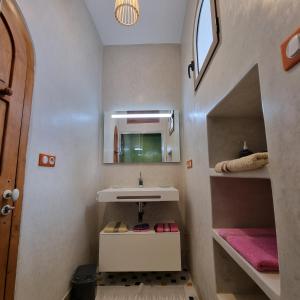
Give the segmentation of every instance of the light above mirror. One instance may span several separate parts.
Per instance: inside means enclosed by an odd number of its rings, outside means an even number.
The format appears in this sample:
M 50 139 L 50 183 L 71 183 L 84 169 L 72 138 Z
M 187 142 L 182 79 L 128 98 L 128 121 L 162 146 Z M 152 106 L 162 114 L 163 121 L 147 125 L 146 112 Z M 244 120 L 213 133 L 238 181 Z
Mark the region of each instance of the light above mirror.
M 179 112 L 172 110 L 145 110 L 143 111 L 126 111 L 106 112 L 104 115 L 104 144 L 103 157 L 104 163 L 113 163 L 117 164 L 126 163 L 149 163 L 180 162 L 180 157 Z

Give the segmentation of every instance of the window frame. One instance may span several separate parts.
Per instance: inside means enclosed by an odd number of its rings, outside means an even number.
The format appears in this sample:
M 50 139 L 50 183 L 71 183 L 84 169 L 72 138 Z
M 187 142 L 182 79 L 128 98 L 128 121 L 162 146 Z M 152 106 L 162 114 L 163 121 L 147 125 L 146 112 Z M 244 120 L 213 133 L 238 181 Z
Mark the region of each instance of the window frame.
M 198 73 L 198 60 L 197 62 L 198 54 L 198 46 L 197 48 L 199 22 L 200 20 L 202 7 L 205 0 L 198 0 L 197 5 L 194 22 L 193 41 L 193 63 L 192 61 L 193 66 L 194 90 L 197 91 L 200 83 L 212 59 L 217 47 L 219 43 L 219 32 L 220 34 L 219 25 L 219 20 L 217 15 L 216 0 L 206 0 L 210 1 L 211 11 L 211 18 L 212 28 L 213 40 L 211 45 L 208 51 L 205 59 Z

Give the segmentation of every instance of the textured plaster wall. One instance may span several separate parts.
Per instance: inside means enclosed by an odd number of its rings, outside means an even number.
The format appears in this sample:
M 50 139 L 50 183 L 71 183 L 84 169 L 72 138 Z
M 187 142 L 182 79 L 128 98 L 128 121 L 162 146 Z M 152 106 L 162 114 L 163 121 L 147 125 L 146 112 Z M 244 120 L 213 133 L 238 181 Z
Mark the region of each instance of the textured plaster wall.
M 17 0 L 32 36 L 36 57 L 35 81 L 27 160 L 23 210 L 16 287 L 15 300 L 60 300 L 67 293 L 71 276 L 78 264 L 96 262 L 97 220 L 95 197 L 100 178 L 99 116 L 101 109 L 101 79 L 102 45 L 84 3 L 79 0 L 53 0 L 49 1 L 27 0 Z M 53 153 L 57 158 L 56 168 L 51 169 L 37 167 L 37 161 L 39 152 Z
M 196 94 L 194 94 L 193 82 L 187 78 L 186 68 L 192 58 L 192 46 L 193 24 L 197 0 L 189 0 L 185 20 L 182 43 L 182 87 L 184 119 L 183 160 L 193 158 L 194 168 L 185 172 L 187 223 L 189 235 L 189 248 L 190 262 L 193 278 L 204 300 L 215 300 L 215 290 L 213 248 L 211 233 L 212 222 L 211 215 L 211 201 L 208 171 L 209 166 L 206 124 L 206 115 L 215 104 L 258 62 L 261 84 L 262 101 L 264 113 L 268 148 L 270 155 L 270 172 L 272 182 L 279 248 L 282 289 L 282 300 L 296 300 L 300 298 L 300 254 L 299 250 L 300 238 L 300 206 L 299 201 L 300 185 L 299 181 L 300 169 L 299 153 L 300 149 L 299 136 L 299 116 L 300 112 L 299 89 L 300 65 L 288 72 L 282 71 L 279 44 L 299 26 L 300 12 L 300 2 L 296 0 L 260 0 L 242 1 L 238 0 L 218 1 L 218 9 L 221 25 L 221 42 Z
M 166 109 L 172 108 L 181 111 L 181 82 L 180 45 L 146 45 L 124 46 L 104 46 L 103 78 L 103 111 L 123 110 Z M 175 163 L 168 164 L 137 164 L 115 165 L 107 164 L 103 165 L 104 177 L 104 187 L 116 186 L 137 186 L 138 182 L 139 172 L 142 171 L 145 186 L 156 186 L 169 185 L 177 187 L 181 192 L 180 212 L 182 217 L 184 217 L 184 212 L 183 185 L 181 173 L 182 168 L 181 164 Z M 121 217 L 115 208 L 111 208 L 106 211 L 112 219 L 115 211 L 115 216 Z M 131 209 L 130 212 L 134 218 L 132 222 L 136 222 L 136 207 L 130 205 Z M 155 215 L 152 209 L 146 207 L 146 215 Z M 168 214 L 178 220 L 178 212 L 174 210 L 174 214 L 170 213 Z M 159 207 L 154 205 L 155 211 L 162 209 L 163 204 Z M 124 219 L 128 219 L 130 215 L 124 213 Z

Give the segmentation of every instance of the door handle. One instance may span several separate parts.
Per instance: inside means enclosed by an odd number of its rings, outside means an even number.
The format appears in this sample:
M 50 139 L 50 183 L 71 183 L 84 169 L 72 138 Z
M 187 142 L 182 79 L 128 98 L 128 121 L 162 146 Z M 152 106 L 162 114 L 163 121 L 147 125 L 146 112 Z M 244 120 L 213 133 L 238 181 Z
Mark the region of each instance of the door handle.
M 12 96 L 13 94 L 13 90 L 11 88 L 7 87 L 3 88 L 1 88 L 0 91 L 0 95 L 3 96 Z
M 18 200 L 20 193 L 21 192 L 17 189 L 12 189 L 14 190 L 5 190 L 3 194 L 3 198 L 7 200 L 10 199 L 12 199 L 13 202 L 16 202 Z
M 188 77 L 191 78 L 191 71 L 193 71 L 194 73 L 195 65 L 194 61 L 190 61 L 192 62 L 188 65 Z
M 16 208 L 9 205 L 6 205 L 2 207 L 0 213 L 2 214 L 0 215 L 6 216 L 10 214 L 10 213 Z

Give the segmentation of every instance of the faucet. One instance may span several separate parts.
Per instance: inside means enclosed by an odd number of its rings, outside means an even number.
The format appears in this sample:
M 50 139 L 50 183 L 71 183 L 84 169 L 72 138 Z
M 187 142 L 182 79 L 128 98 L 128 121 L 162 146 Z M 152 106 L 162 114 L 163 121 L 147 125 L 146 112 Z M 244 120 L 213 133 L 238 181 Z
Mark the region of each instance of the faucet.
M 142 172 L 140 172 L 140 175 L 138 181 L 138 185 L 139 187 L 143 187 L 144 184 L 143 183 Z

